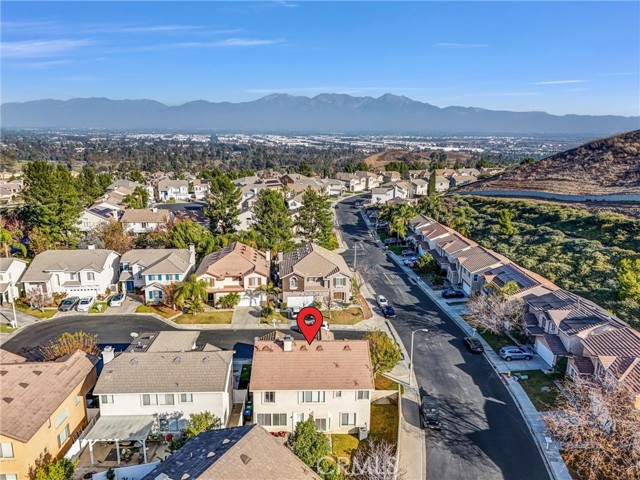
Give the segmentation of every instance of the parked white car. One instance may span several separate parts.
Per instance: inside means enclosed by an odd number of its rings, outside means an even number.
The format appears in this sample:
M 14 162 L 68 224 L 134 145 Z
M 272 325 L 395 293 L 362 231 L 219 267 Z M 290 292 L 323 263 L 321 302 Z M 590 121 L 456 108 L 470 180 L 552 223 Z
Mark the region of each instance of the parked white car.
M 118 307 L 122 306 L 123 303 L 125 298 L 125 294 L 123 293 L 119 293 L 112 297 L 109 303 L 110 307 Z
M 78 312 L 88 312 L 91 308 L 95 302 L 95 297 L 91 296 L 87 297 L 85 297 L 80 300 L 76 308 Z
M 384 296 L 380 295 L 378 295 L 376 299 L 376 301 L 379 307 L 382 308 L 383 308 L 388 305 L 388 301 L 387 300 Z

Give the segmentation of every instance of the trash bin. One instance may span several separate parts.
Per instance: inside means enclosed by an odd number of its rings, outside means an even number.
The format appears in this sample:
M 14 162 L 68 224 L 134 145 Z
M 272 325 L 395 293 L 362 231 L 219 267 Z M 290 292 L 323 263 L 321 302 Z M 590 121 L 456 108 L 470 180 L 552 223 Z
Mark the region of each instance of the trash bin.
M 367 427 L 360 427 L 359 430 L 359 441 L 361 441 L 365 440 L 368 436 L 368 432 Z

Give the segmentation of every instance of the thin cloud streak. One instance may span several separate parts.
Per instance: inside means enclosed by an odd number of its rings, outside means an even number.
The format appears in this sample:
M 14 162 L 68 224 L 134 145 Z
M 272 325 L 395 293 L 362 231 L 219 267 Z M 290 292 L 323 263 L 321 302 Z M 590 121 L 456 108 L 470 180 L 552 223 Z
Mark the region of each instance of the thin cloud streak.
M 483 44 L 461 43 L 455 43 L 440 42 L 433 45 L 437 47 L 450 48 L 480 48 L 486 47 L 490 46 L 487 44 Z
M 281 39 L 259 39 L 237 38 L 231 38 L 213 42 L 186 42 L 175 44 L 174 46 L 185 48 L 221 48 L 242 47 L 261 46 L 277 44 L 284 41 Z
M 88 46 L 92 45 L 96 42 L 86 39 L 58 39 L 54 40 L 32 40 L 9 42 L 3 42 L 0 46 L 1 53 L 4 58 L 32 58 L 52 56 L 63 54 Z
M 40 61 L 29 62 L 9 63 L 5 62 L 3 66 L 7 68 L 15 68 L 38 69 L 45 69 L 54 67 L 62 65 L 67 65 L 73 63 L 73 61 L 69 59 L 60 59 L 62 60 Z
M 529 84 L 531 85 L 556 85 L 569 84 L 584 83 L 587 81 L 585 80 L 556 80 L 552 81 L 547 81 L 535 82 Z

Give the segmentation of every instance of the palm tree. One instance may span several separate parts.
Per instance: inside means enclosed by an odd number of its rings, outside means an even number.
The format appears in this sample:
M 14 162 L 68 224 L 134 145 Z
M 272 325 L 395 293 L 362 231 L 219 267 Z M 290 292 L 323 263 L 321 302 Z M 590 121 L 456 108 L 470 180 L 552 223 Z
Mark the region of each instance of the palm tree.
M 470 232 L 472 221 L 467 215 L 467 208 L 459 207 L 454 210 L 454 217 L 451 223 L 452 228 L 458 231 L 461 235 L 466 237 L 470 237 Z
M 207 282 L 204 280 L 198 280 L 194 274 L 191 274 L 186 281 L 181 284 L 176 291 L 174 297 L 175 304 L 181 308 L 185 308 L 188 313 L 194 314 L 203 310 L 204 300 L 207 294 Z
M 147 207 L 149 202 L 150 195 L 147 189 L 141 186 L 137 186 L 134 190 L 132 194 L 125 196 L 122 203 L 127 206 L 131 208 L 138 209 L 142 209 Z
M 24 237 L 23 232 L 17 229 L 12 231 L 10 231 L 3 227 L 0 227 L 0 248 L 6 258 L 11 257 L 11 250 L 14 248 L 20 250 L 22 256 L 26 256 L 27 252 L 25 245 L 21 243 L 22 238 Z
M 255 290 L 266 295 L 268 305 L 272 305 L 282 290 L 278 287 L 273 284 L 273 282 L 268 282 L 267 284 L 261 285 Z
M 406 236 L 407 227 L 410 221 L 415 217 L 416 213 L 414 207 L 413 207 L 407 203 L 401 203 L 391 212 L 390 231 L 391 231 L 396 233 L 398 238 Z

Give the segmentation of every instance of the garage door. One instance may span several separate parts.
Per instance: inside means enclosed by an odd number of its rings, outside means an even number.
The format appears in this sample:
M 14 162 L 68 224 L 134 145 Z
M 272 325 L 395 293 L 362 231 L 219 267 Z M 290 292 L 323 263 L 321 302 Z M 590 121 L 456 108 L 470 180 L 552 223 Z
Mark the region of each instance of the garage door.
M 548 365 L 553 366 L 553 361 L 554 355 L 546 345 L 537 338 L 536 337 L 535 348 L 536 352 Z
M 465 282 L 462 283 L 462 288 L 464 292 L 468 295 L 472 294 L 471 293 L 471 286 Z
M 296 297 L 289 297 L 287 301 L 287 307 L 303 307 L 311 305 L 314 301 L 314 296 L 298 296 Z
M 242 295 L 239 302 L 238 306 L 244 307 L 255 306 L 260 306 L 261 302 L 261 296 L 260 294 L 257 294 L 253 295 Z

